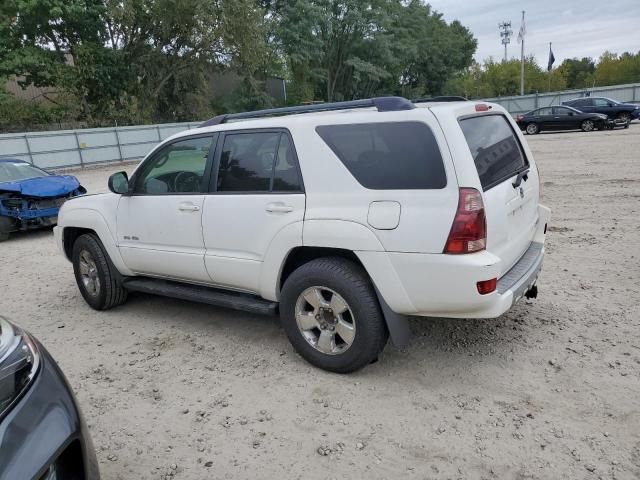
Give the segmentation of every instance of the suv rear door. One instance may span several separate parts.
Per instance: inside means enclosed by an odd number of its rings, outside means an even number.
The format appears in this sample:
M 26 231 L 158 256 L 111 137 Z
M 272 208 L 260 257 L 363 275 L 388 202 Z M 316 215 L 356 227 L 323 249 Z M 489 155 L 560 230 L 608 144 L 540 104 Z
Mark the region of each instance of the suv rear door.
M 520 259 L 529 246 L 534 236 L 538 220 L 539 180 L 537 170 L 531 159 L 527 155 L 512 121 L 501 112 L 464 115 L 457 118 L 479 177 L 483 195 L 487 221 L 487 250 L 502 259 L 501 272 L 503 274 Z
M 268 250 L 278 246 L 277 242 L 290 242 L 293 246 L 302 245 L 302 233 L 305 208 L 305 195 L 294 146 L 288 131 L 281 129 L 255 129 L 222 132 L 216 149 L 213 173 L 208 193 L 205 198 L 202 220 L 203 235 L 205 247 L 205 265 L 211 279 L 216 285 L 259 293 L 259 288 L 262 265 Z

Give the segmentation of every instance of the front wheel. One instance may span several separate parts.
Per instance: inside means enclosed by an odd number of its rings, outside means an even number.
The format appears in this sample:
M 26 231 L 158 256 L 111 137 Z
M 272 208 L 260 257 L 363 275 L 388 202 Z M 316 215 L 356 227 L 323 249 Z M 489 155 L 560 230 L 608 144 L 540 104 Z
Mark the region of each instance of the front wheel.
M 14 223 L 10 217 L 0 216 L 0 242 L 8 240 L 10 233 L 14 228 Z
M 280 305 L 281 322 L 290 341 L 298 353 L 310 363 L 325 370 L 340 373 L 349 373 L 357 370 L 376 360 L 386 343 L 388 336 L 384 318 L 373 286 L 365 271 L 353 262 L 339 257 L 328 257 L 314 260 L 298 268 L 287 279 L 282 289 Z
M 98 238 L 92 234 L 86 234 L 79 237 L 73 244 L 72 259 L 75 277 L 79 289 L 86 302 L 95 310 L 107 310 L 123 303 L 127 297 L 127 290 L 122 287 L 118 279 L 117 273 L 111 263 L 105 250 Z
M 631 115 L 627 112 L 620 112 L 617 117 L 618 120 L 623 121 L 628 124 L 631 120 Z
M 584 120 L 581 124 L 581 129 L 585 132 L 590 132 L 594 130 L 595 126 L 594 122 L 591 120 Z
M 526 126 L 526 130 L 527 134 L 533 135 L 539 133 L 539 128 L 537 124 L 535 123 L 530 123 Z

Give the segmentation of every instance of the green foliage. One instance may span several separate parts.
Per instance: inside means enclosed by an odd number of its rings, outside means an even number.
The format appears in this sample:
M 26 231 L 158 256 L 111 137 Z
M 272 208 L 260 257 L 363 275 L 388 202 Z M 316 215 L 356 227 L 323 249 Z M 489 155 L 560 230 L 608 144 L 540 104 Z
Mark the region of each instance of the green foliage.
M 566 88 L 570 89 L 574 89 L 591 87 L 593 82 L 593 78 L 596 68 L 595 62 L 591 58 L 585 57 L 581 59 L 565 59 L 558 67 L 558 69 L 566 79 Z
M 525 58 L 525 94 L 570 89 L 580 89 L 611 85 L 640 82 L 640 52 L 636 54 L 625 53 L 620 56 L 606 51 L 600 58 L 597 64 L 590 58 L 574 59 L 567 59 L 549 73 L 541 68 L 532 56 Z M 480 64 L 475 62 L 461 72 L 450 77 L 444 89 L 447 94 L 462 95 L 471 98 L 487 98 L 501 96 L 511 96 L 520 94 L 520 61 L 515 59 L 504 62 L 497 62 L 490 58 Z
M 594 81 L 596 85 L 609 85 L 633 83 L 640 81 L 640 52 L 635 54 L 629 53 L 624 53 L 619 56 L 610 52 L 605 52 L 600 58 L 594 76 Z
M 456 21 L 448 25 L 439 14 L 434 14 L 429 5 L 417 0 L 406 2 L 395 0 L 364 1 L 360 0 L 290 0 L 276 5 L 273 10 L 277 45 L 286 58 L 291 82 L 291 102 L 296 103 L 320 99 L 330 101 L 365 97 L 377 94 L 408 93 L 412 95 L 439 94 L 451 74 L 469 65 L 477 43 L 468 30 Z
M 34 127 L 71 122 L 79 113 L 75 108 L 75 101 L 67 96 L 60 96 L 56 99 L 56 103 L 46 102 L 35 102 L 27 100 L 15 98 L 2 89 L 0 91 L 0 131 L 23 131 L 28 130 Z

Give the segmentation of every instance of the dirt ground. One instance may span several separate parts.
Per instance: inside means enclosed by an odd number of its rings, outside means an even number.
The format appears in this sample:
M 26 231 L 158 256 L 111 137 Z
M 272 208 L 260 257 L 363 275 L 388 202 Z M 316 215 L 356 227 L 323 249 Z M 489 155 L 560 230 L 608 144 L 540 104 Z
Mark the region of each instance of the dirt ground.
M 32 331 L 58 360 L 75 390 L 92 433 L 104 479 L 241 479 L 245 478 L 340 479 L 378 478 L 545 479 L 639 479 L 640 471 L 640 123 L 627 130 L 608 132 L 543 134 L 528 138 L 541 172 L 543 203 L 554 209 L 538 300 L 523 302 L 499 319 L 486 321 L 418 319 L 412 321 L 414 336 L 409 347 L 401 351 L 389 344 L 379 361 L 356 374 L 341 376 L 314 369 L 294 353 L 276 319 L 245 314 L 177 300 L 134 294 L 125 305 L 108 312 L 94 312 L 83 302 L 74 282 L 71 264 L 56 250 L 50 231 L 16 235 L 0 246 L 0 312 Z M 104 191 L 108 175 L 120 166 L 74 172 L 91 192 Z

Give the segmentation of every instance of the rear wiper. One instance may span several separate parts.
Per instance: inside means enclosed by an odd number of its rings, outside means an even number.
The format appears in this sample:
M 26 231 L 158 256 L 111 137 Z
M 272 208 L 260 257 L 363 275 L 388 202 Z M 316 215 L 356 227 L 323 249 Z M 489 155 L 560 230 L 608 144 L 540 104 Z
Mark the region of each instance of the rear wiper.
M 523 180 L 527 182 L 528 178 L 529 169 L 525 169 L 527 170 L 524 170 L 519 173 L 518 174 L 516 179 L 512 184 L 514 188 L 518 188 L 521 184 Z

